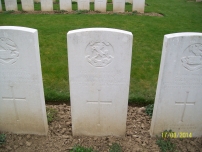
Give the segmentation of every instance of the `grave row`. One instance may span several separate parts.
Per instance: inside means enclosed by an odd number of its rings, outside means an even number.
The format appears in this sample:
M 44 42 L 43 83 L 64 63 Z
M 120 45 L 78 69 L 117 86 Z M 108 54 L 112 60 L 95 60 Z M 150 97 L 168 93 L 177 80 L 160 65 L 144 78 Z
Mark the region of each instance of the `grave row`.
M 72 127 L 73 135 L 102 136 L 112 135 L 117 136 L 124 136 L 126 131 L 126 125 L 131 64 L 132 52 L 133 36 L 131 32 L 121 30 L 105 28 L 91 28 L 70 31 L 67 33 L 68 53 L 68 61 L 70 92 L 71 105 Z M 0 125 L 0 131 L 6 131 L 16 133 L 24 133 L 46 135 L 48 130 L 44 97 L 41 68 L 39 49 L 38 34 L 36 29 L 21 27 L 2 26 L 0 29 Z M 151 136 L 158 135 L 165 130 L 171 130 L 178 135 L 181 133 L 190 134 L 194 137 L 200 137 L 202 134 L 202 96 L 201 92 L 202 88 L 202 33 L 177 33 L 164 35 L 164 41 L 154 109 L 150 130 Z
M 136 11 L 144 14 L 145 0 L 133 0 L 132 3 L 133 3 L 132 10 L 132 11 Z M 125 0 L 113 0 L 113 12 L 125 12 Z M 106 12 L 107 2 L 107 0 L 95 0 L 94 3 L 95 11 Z M 34 11 L 34 0 L 21 0 L 22 8 L 23 11 Z M 53 11 L 53 0 L 40 0 L 41 6 L 41 10 L 44 11 Z M 72 11 L 72 1 L 70 0 L 59 0 L 60 10 L 71 11 Z M 8 11 L 12 10 L 17 11 L 18 9 L 17 4 L 17 0 L 5 0 L 5 3 L 6 11 Z M 90 10 L 90 0 L 78 0 L 77 2 L 78 6 L 78 10 Z M 0 1 L 0 11 L 2 11 L 1 0 Z

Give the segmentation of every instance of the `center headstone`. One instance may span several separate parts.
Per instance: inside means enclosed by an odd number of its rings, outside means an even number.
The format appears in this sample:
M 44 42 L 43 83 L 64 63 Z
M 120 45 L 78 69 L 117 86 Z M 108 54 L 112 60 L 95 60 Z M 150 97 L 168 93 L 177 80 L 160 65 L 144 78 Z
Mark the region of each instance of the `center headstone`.
M 22 10 L 25 11 L 34 11 L 34 1 L 32 0 L 21 0 L 22 6 Z
M 16 133 L 37 134 L 46 135 L 48 130 L 46 114 L 44 96 L 42 79 L 40 59 L 39 51 L 38 38 L 38 34 L 37 30 L 28 28 L 20 27 L 0 26 L 0 131 L 6 131 Z
M 125 12 L 125 0 L 113 0 L 113 12 Z
M 145 0 L 133 0 L 133 4 L 132 11 L 136 11 L 140 13 L 144 13 L 145 4 Z
M 107 2 L 106 0 L 95 0 L 95 11 L 106 12 L 106 8 Z
M 90 1 L 88 0 L 78 0 L 77 4 L 78 2 L 78 10 L 89 10 L 90 8 Z
M 44 11 L 53 11 L 53 0 L 41 0 L 41 10 Z
M 72 1 L 70 0 L 60 0 L 59 4 L 60 2 L 60 10 L 71 11 L 72 11 Z
M 159 76 L 154 109 L 151 126 L 151 135 L 153 136 L 158 135 L 162 132 L 166 130 L 171 130 L 175 133 L 174 135 L 179 138 L 194 137 L 198 137 L 202 136 L 202 118 L 201 120 L 202 112 L 202 51 L 202 33 L 178 33 L 174 34 L 169 34 L 164 36 L 164 42 L 162 54 L 161 61 Z
M 17 0 L 6 0 L 4 1 L 5 3 L 6 11 L 13 11 L 11 10 L 17 11 L 18 10 L 17 5 Z
M 104 28 L 92 28 L 90 29 L 82 29 L 70 31 L 68 33 L 68 56 L 69 70 L 70 92 L 71 104 L 72 126 L 73 135 L 81 135 L 104 136 L 108 135 L 125 136 L 126 126 L 127 111 L 130 75 L 133 36 L 131 32 L 121 30 Z

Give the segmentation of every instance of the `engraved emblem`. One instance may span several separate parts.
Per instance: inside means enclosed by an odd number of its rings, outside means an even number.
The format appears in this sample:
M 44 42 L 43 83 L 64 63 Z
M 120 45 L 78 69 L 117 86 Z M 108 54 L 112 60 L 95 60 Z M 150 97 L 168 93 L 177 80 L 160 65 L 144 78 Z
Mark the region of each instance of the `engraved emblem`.
M 17 49 L 17 45 L 11 40 L 7 38 L 3 37 L 0 37 L 0 64 L 12 64 L 16 62 L 19 57 L 19 53 Z
M 114 57 L 113 56 L 114 53 L 113 48 L 110 43 L 106 42 L 92 42 L 88 44 L 86 48 L 86 55 L 85 57 L 88 63 L 89 62 L 92 66 L 97 67 L 104 67 L 110 64 L 112 61 Z
M 182 64 L 187 70 L 192 71 L 198 70 L 202 68 L 202 44 L 193 44 L 188 47 L 186 49 L 183 54 L 183 57 L 181 59 Z

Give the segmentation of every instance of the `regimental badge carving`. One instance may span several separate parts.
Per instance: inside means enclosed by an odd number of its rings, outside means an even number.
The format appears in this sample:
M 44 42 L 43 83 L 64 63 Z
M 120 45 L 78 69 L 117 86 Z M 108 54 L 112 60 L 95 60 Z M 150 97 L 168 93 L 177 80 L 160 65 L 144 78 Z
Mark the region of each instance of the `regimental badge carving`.
M 202 44 L 193 44 L 188 47 L 186 49 L 183 53 L 183 57 L 181 59 L 182 64 L 187 70 L 192 71 L 198 70 L 202 68 Z
M 107 42 L 91 42 L 87 45 L 86 50 L 86 55 L 85 57 L 88 63 L 89 62 L 92 66 L 97 67 L 104 67 L 110 64 L 114 58 L 114 52 L 113 48 L 111 44 Z
M 13 41 L 5 37 L 0 37 L 0 64 L 14 64 L 17 60 L 19 58 L 19 54 L 17 46 Z

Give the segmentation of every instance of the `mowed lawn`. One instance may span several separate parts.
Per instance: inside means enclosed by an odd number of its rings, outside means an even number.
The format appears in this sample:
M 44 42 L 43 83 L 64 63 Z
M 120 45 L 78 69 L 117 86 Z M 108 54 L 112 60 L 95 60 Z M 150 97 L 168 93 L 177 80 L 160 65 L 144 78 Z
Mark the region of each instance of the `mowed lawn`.
M 23 26 L 37 29 L 39 34 L 40 48 L 45 95 L 46 101 L 65 102 L 69 102 L 68 62 L 67 59 L 67 40 L 66 36 L 68 31 L 83 28 L 101 27 L 121 29 L 129 31 L 133 33 L 133 48 L 132 61 L 130 85 L 130 96 L 129 101 L 131 102 L 148 104 L 154 102 L 161 56 L 163 40 L 164 35 L 167 34 L 181 32 L 202 32 L 202 2 L 196 3 L 195 1 L 181 0 L 146 0 L 145 13 L 154 12 L 164 15 L 162 17 L 156 16 L 145 16 L 137 15 L 135 12 L 131 15 L 113 13 L 111 14 L 84 14 L 80 13 L 72 14 L 15 14 L 5 11 L 0 13 L 0 26 Z M 132 5 L 126 4 L 126 11 L 132 11 Z M 40 11 L 40 5 L 35 3 L 35 9 Z M 54 3 L 54 10 L 59 10 L 59 5 Z M 112 11 L 112 4 L 108 4 L 107 10 Z M 77 4 L 73 3 L 73 9 L 76 10 Z M 17 7 L 21 10 L 20 3 Z M 93 4 L 91 4 L 91 10 L 93 10 Z M 5 10 L 5 7 L 3 3 L 3 9 Z

